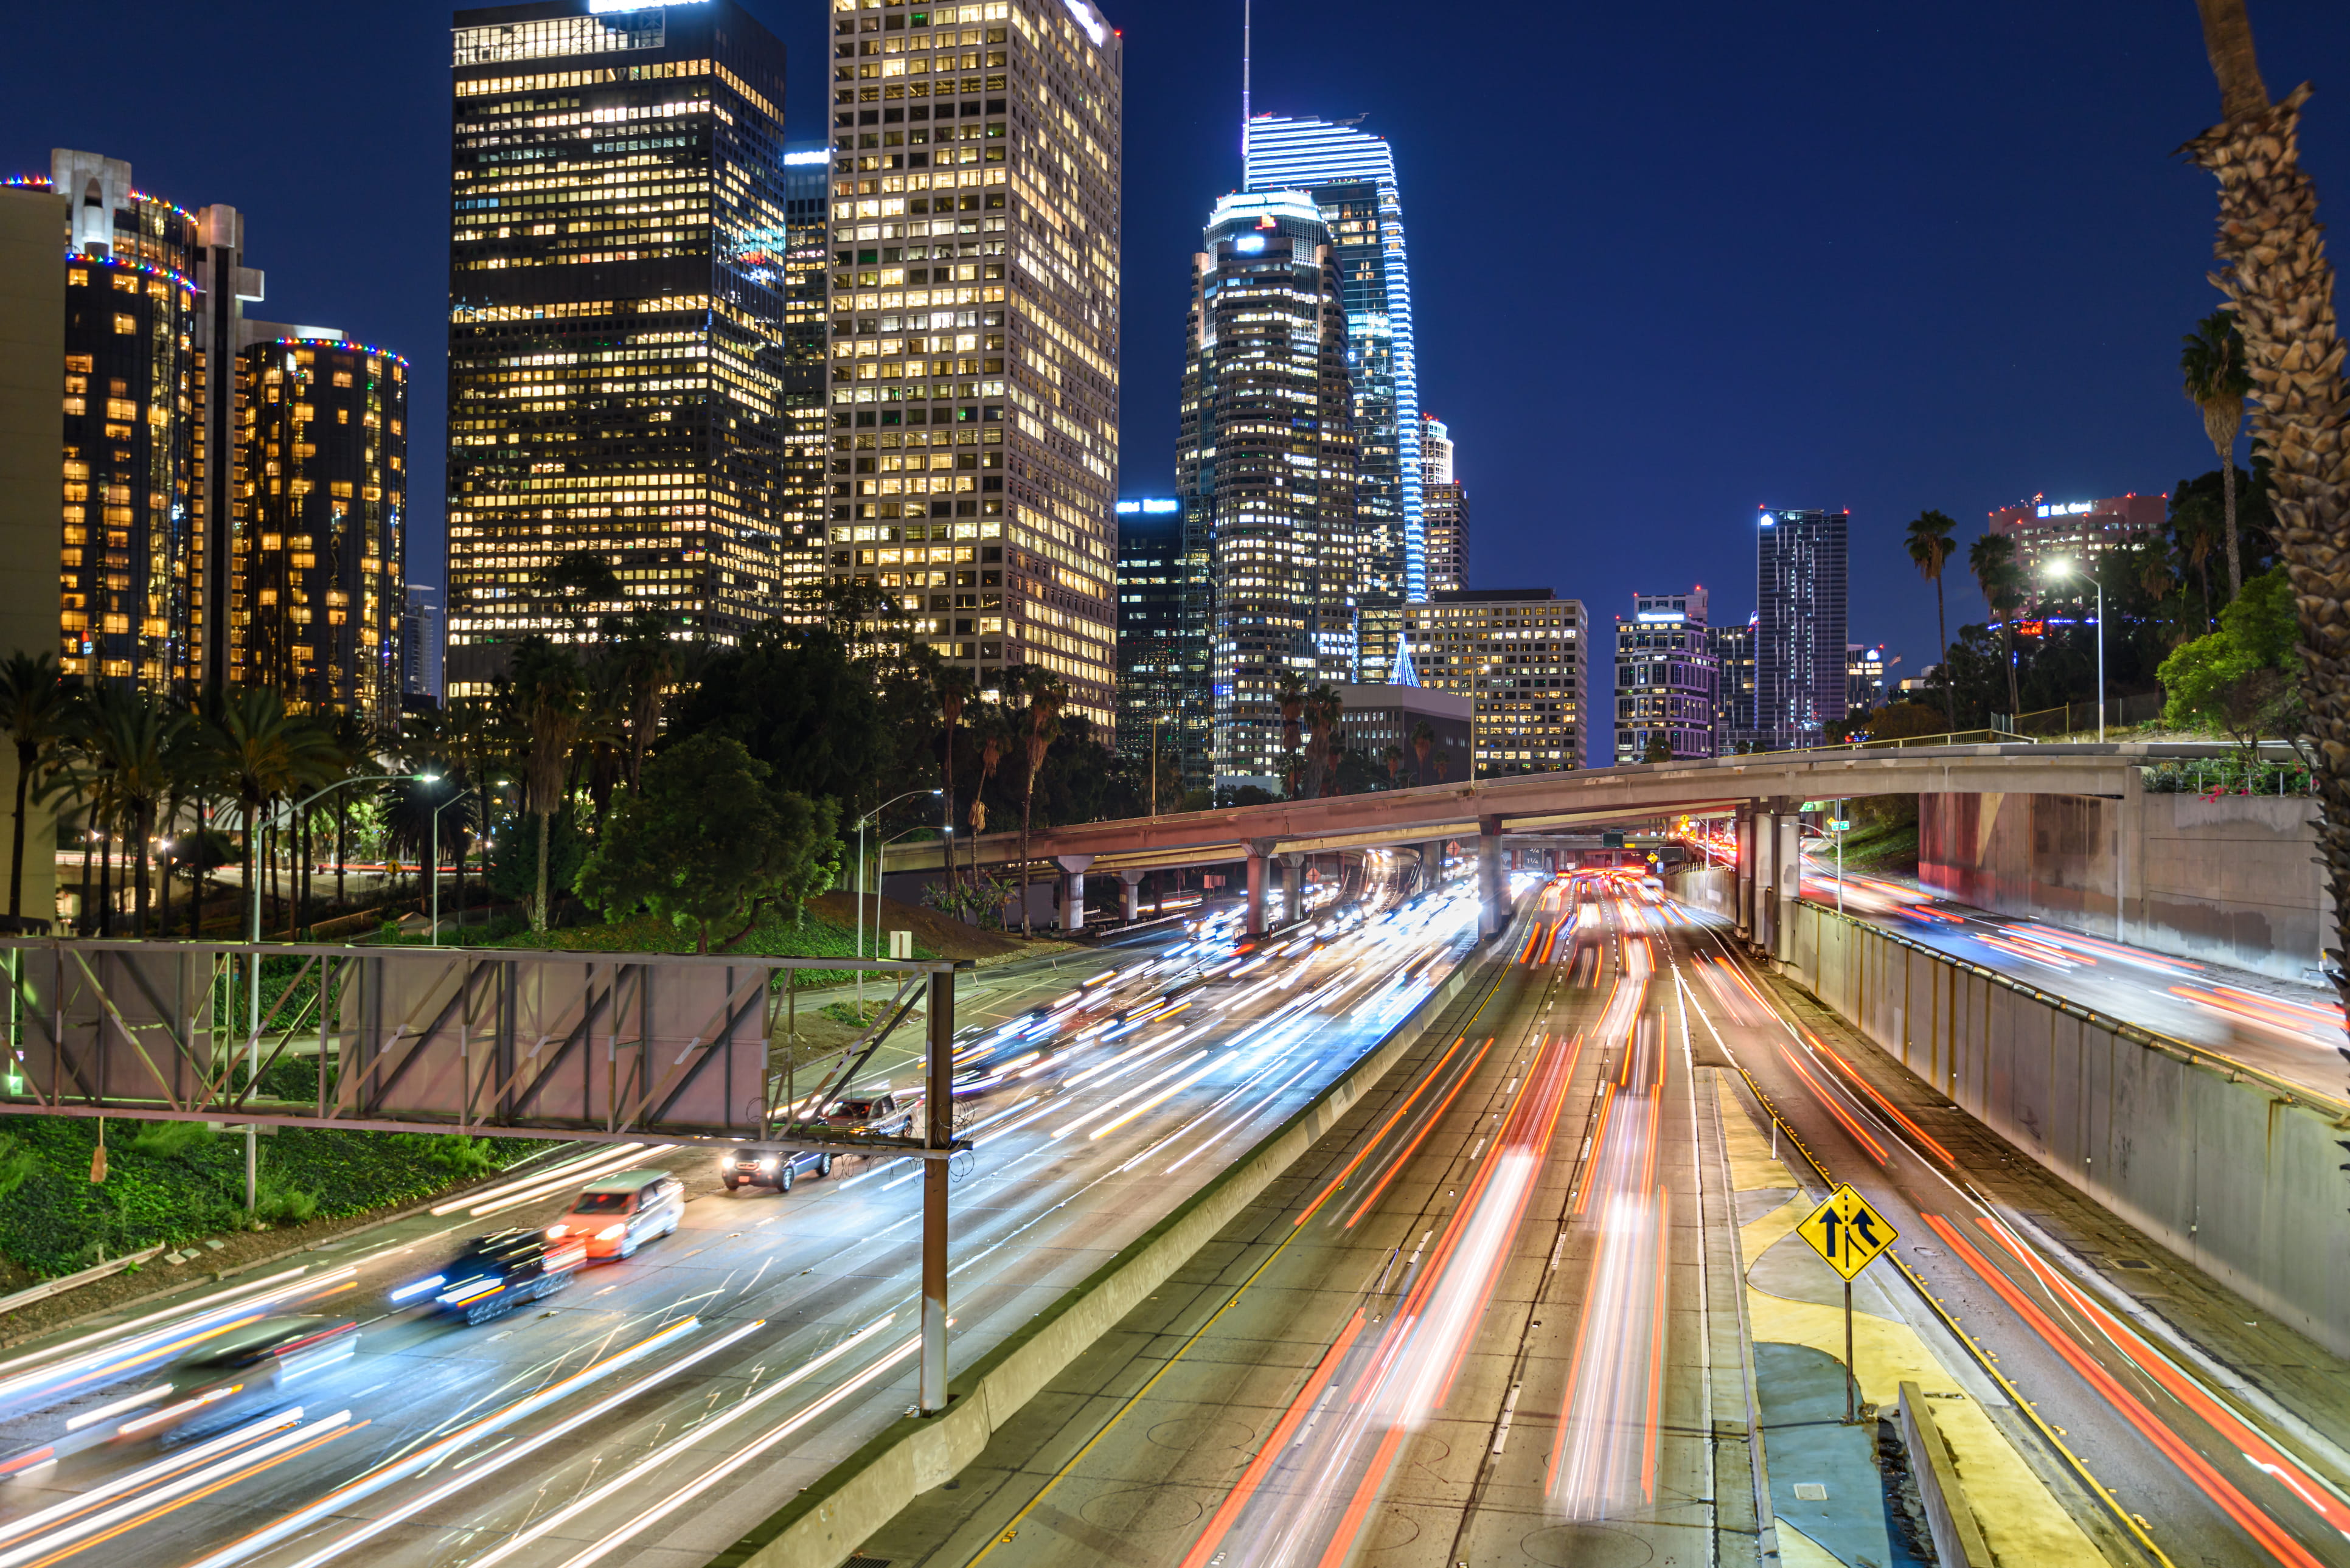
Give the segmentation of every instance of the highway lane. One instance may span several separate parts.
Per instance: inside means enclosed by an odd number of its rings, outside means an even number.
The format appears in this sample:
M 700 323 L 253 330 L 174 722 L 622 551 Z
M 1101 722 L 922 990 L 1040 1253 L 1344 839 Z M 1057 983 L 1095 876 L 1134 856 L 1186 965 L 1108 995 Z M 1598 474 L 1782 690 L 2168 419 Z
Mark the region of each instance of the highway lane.
M 1983 1352 L 1982 1371 L 2006 1384 L 2044 1462 L 2071 1471 L 2104 1518 L 2084 1520 L 2122 1558 L 2178 1563 L 2350 1563 L 2350 1404 L 2341 1394 L 2349 1367 L 2312 1344 L 2257 1321 L 2260 1314 L 2055 1182 L 1866 1043 L 1732 954 L 1718 922 L 1693 916 L 1683 983 L 1694 1014 L 1784 1124 L 1820 1182 L 1849 1181 L 1902 1232 L 1893 1254 L 1950 1321 Z
M 567 1197 L 398 1234 L 341 1270 L 314 1271 L 280 1303 L 361 1318 L 357 1354 L 179 1442 L 99 1441 L 138 1412 L 66 1428 L 149 1386 L 144 1366 L 42 1394 L 39 1365 L 0 1366 L 0 1376 L 33 1375 L 0 1430 L 11 1455 L 62 1450 L 0 1490 L 0 1563 L 206 1563 L 702 1562 L 904 1408 L 911 1397 L 919 1254 L 919 1163 L 854 1162 L 784 1197 L 719 1192 L 708 1154 L 663 1157 L 693 1179 L 681 1230 L 624 1262 L 591 1268 L 548 1301 L 471 1330 L 384 1309 L 387 1292 L 427 1271 L 460 1233 L 502 1223 L 545 1224 Z M 1129 1240 L 1366 1051 L 1461 958 L 1473 934 L 1473 903 L 1458 896 L 1324 940 L 1248 955 L 1139 1028 L 1117 1022 L 1183 971 L 1113 980 L 1072 1005 L 1055 1035 L 993 1058 L 999 1074 L 963 1107 L 962 1130 L 979 1139 L 972 1173 L 954 1188 L 952 1355 L 964 1365 Z
M 2323 1093 L 2339 1096 L 2350 1092 L 2340 1052 L 2346 1044 L 2339 1003 L 2323 990 L 2178 958 L 2046 921 L 1992 914 L 1922 891 L 1913 881 L 1848 872 L 1843 879 L 1843 909 L 1916 941 L 2142 1027 L 2221 1052 Z M 1833 859 L 1809 852 L 1801 889 L 1807 899 L 1833 909 L 1839 903 Z

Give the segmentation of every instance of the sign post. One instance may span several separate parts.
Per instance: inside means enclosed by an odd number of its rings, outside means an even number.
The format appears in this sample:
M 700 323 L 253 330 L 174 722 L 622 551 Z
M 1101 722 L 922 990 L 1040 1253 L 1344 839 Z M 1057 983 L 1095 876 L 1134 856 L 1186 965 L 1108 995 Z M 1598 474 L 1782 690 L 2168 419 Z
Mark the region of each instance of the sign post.
M 1843 1279 L 1847 1396 L 1846 1425 L 1858 1420 L 1856 1368 L 1855 1364 L 1851 1282 L 1865 1267 L 1889 1248 L 1898 1232 L 1849 1185 L 1841 1185 L 1797 1227 L 1798 1232 Z

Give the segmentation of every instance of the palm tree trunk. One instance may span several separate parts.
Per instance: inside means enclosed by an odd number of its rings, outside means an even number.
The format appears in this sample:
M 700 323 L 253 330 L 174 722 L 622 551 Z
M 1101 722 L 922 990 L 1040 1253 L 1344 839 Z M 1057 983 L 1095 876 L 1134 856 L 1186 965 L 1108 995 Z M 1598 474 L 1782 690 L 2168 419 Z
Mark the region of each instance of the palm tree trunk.
M 2241 596 L 2242 585 L 2241 555 L 2239 547 L 2237 521 L 2236 476 L 2231 450 L 2221 454 L 2225 543 L 2230 598 L 2231 602 Z
M 945 866 L 949 896 L 955 894 L 959 885 L 954 849 L 954 829 L 957 820 L 953 770 L 953 728 L 951 724 L 945 731 L 942 768 L 942 821 L 946 829 Z
M 347 903 L 346 880 L 346 869 L 348 859 L 348 817 L 346 805 L 338 799 L 336 805 L 336 830 L 335 840 L 336 867 L 335 874 L 336 901 L 338 908 Z
M 101 939 L 111 938 L 114 898 L 112 878 L 113 838 L 110 834 L 101 838 L 99 852 L 99 934 Z
M 147 933 L 148 916 L 150 911 L 150 845 L 152 825 L 152 806 L 143 801 L 137 811 L 136 887 L 134 897 L 134 920 L 132 935 L 143 940 Z
M 543 934 L 548 928 L 548 858 L 550 814 L 542 811 L 536 814 L 538 817 L 536 897 L 533 919 L 535 932 Z
M 30 774 L 37 761 L 37 751 L 32 744 L 18 742 L 16 748 L 17 768 L 16 784 L 8 905 L 8 913 L 12 919 L 21 917 L 23 867 Z
M 172 919 L 172 861 L 168 848 L 161 857 L 161 874 L 160 881 L 161 905 L 157 921 L 158 936 L 167 938 L 171 935 Z M 166 822 L 167 830 L 174 824 L 181 803 L 175 799 L 172 810 L 167 814 Z
M 207 840 L 208 818 L 208 802 L 200 795 L 197 804 L 196 854 L 192 859 L 191 909 L 189 934 L 191 940 L 200 940 L 206 875 L 203 859 Z
M 91 868 L 94 847 L 93 830 L 86 822 L 84 832 L 84 852 L 81 871 L 80 904 L 79 918 L 77 923 L 81 935 L 90 935 L 96 932 L 96 911 L 92 898 Z
M 1033 926 L 1030 912 L 1029 884 L 1029 855 L 1033 805 L 1033 792 L 1035 771 L 1033 764 L 1029 769 L 1024 790 L 1021 834 L 1021 867 L 1018 895 L 1021 906 L 1021 920 L 1024 938 L 1033 939 Z
M 1945 687 L 1947 722 L 1951 732 L 1956 732 L 1955 706 L 1955 691 L 1947 668 L 1949 657 L 1944 586 L 1939 568 L 1934 579 L 1937 591 L 1939 660 L 1944 667 L 1941 671 Z

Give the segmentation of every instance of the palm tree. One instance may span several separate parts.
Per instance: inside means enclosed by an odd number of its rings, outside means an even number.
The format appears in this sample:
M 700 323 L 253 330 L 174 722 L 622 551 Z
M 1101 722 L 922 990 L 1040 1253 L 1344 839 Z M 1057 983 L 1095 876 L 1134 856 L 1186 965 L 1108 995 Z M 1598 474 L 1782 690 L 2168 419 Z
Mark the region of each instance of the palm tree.
M 1947 667 L 1949 645 L 1942 573 L 1946 562 L 1956 547 L 1951 536 L 1956 527 L 1955 520 L 1936 509 L 1923 512 L 1907 526 L 1908 553 L 1927 580 L 1934 585 L 1937 595 L 1939 658 Z M 1943 671 L 1948 724 L 1952 732 L 1956 731 L 1954 690 L 1947 668 Z
M 662 721 L 662 705 L 668 691 L 680 679 L 681 666 L 678 647 L 670 638 L 666 622 L 658 611 L 646 610 L 626 619 L 617 628 L 618 644 L 625 670 L 628 697 L 628 781 L 632 790 L 639 785 L 643 763 Z
M 2323 805 L 2318 828 L 2344 947 L 2350 948 L 2350 615 L 2342 587 L 2341 545 L 2350 491 L 2342 465 L 2350 410 L 2343 396 L 2342 347 L 2334 304 L 2334 272 L 2324 251 L 2314 185 L 2298 160 L 2298 121 L 2311 88 L 2305 83 L 2272 105 L 2260 74 L 2243 0 L 2198 0 L 2208 53 L 2222 96 L 2222 122 L 2189 143 L 2186 151 L 2217 177 L 2221 192 L 2215 283 L 2232 304 L 2256 403 L 2253 444 L 2270 458 L 2270 493 L 2277 538 L 2300 611 L 2306 721 L 2320 762 L 2314 773 Z M 2333 950 L 2336 988 L 2350 1005 L 2350 965 L 2340 948 Z
M 279 693 L 271 688 L 237 690 L 224 699 L 217 713 L 204 723 L 197 742 L 206 774 L 217 788 L 238 802 L 244 822 L 243 868 L 246 896 L 252 898 L 258 885 L 260 823 L 264 814 L 281 795 L 335 776 L 341 764 L 329 732 L 318 724 L 287 712 Z
M 2000 623 L 2011 703 L 2011 723 L 2020 716 L 2020 702 L 2012 633 L 2013 612 L 2020 601 L 2016 591 L 2013 541 L 2003 535 L 1986 534 L 1970 547 L 1968 563 L 1983 594 L 1991 615 Z
M 46 651 L 34 656 L 19 650 L 0 660 L 0 711 L 14 746 L 16 765 L 7 912 L 12 920 L 21 919 L 26 819 L 33 777 L 66 732 L 75 701 L 75 692 L 62 685 L 54 656 Z
M 985 831 L 987 814 L 984 794 L 1007 750 L 1008 737 L 1003 716 L 999 707 L 982 705 L 983 721 L 974 726 L 980 736 L 980 772 L 968 815 L 972 830 L 970 857 L 974 892 L 981 888 L 976 838 Z
M 1283 722 L 1283 749 L 1285 753 L 1298 752 L 1300 745 L 1300 720 L 1306 701 L 1306 690 L 1299 673 L 1294 670 L 1284 670 L 1279 676 L 1276 691 L 1276 697 Z
M 578 670 L 568 655 L 544 638 L 533 637 L 517 645 L 514 664 L 515 701 L 523 734 L 522 768 L 527 813 L 536 818 L 536 880 L 531 923 L 535 933 L 543 934 L 548 928 L 550 823 L 567 790 L 572 752 L 584 721 L 584 693 Z
M 954 738 L 963 712 L 976 688 L 971 670 L 960 666 L 942 664 L 931 675 L 933 692 L 942 722 L 941 794 L 944 803 L 942 820 L 951 827 L 956 818 L 953 757 Z M 958 886 L 951 832 L 948 833 L 945 865 L 948 892 L 951 896 Z M 976 844 L 972 850 L 976 877 Z
M 1411 738 L 1411 743 L 1418 764 L 1415 784 L 1425 784 L 1430 753 L 1434 745 L 1433 727 L 1424 719 L 1418 722 Z
M 78 714 L 72 744 L 86 761 L 88 774 L 102 780 L 113 812 L 130 841 L 125 845 L 125 874 L 136 874 L 132 935 L 144 937 L 148 926 L 150 853 L 158 806 L 175 784 L 174 764 L 183 736 L 192 722 L 188 715 L 151 692 L 109 684 L 91 690 Z M 102 919 L 111 914 L 110 900 Z
M 1033 937 L 1033 925 L 1025 889 L 1032 829 L 1035 786 L 1052 740 L 1058 734 L 1058 713 L 1066 701 L 1066 689 L 1058 677 L 1037 666 L 1009 667 L 1003 671 L 1006 690 L 1013 688 L 1015 669 L 1018 672 L 1018 684 L 1026 693 L 1024 748 L 1026 766 L 1023 785 L 1021 839 L 1022 887 L 1021 911 L 1024 937 Z
M 2184 339 L 2180 364 L 2186 395 L 2201 411 L 2207 434 L 2218 453 L 2222 473 L 2224 531 L 2230 602 L 2241 593 L 2241 569 L 2237 524 L 2234 444 L 2241 424 L 2244 402 L 2253 385 L 2245 363 L 2245 346 L 2227 311 L 2222 310 L 2204 318 Z
M 2210 577 L 2209 559 L 2218 547 L 2220 535 L 2214 530 L 2208 504 L 2208 493 L 2184 497 L 2174 506 L 2171 526 L 2183 564 L 2198 576 L 2206 633 L 2216 625 Z

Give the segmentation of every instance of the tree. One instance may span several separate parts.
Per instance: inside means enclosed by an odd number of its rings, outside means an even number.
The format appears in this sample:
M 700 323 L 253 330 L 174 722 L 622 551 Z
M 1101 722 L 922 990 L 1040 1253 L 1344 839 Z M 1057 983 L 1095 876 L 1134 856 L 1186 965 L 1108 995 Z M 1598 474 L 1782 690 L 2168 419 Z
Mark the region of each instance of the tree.
M 818 826 L 830 840 L 829 823 L 802 795 L 785 811 L 769 784 L 770 771 L 731 737 L 703 734 L 670 744 L 648 763 L 640 786 L 623 791 L 576 880 L 579 896 L 614 919 L 643 907 L 675 925 L 696 931 L 696 951 L 709 952 L 712 922 L 736 918 L 752 924 L 762 903 L 784 896 L 788 879 L 806 879 Z
M 17 650 L 0 662 L 0 716 L 4 716 L 16 763 L 7 912 L 12 920 L 22 918 L 23 866 L 26 845 L 26 820 L 34 778 L 65 734 L 74 703 L 73 693 L 62 684 L 54 656 L 46 651 L 35 655 Z
M 1644 747 L 1640 761 L 1644 763 L 1659 763 L 1670 762 L 1672 758 L 1671 742 L 1664 731 L 1652 731 Z
M 333 778 L 339 763 L 331 733 L 309 719 L 288 713 L 275 689 L 237 690 L 225 698 L 216 714 L 205 722 L 196 742 L 203 771 L 216 789 L 238 801 L 242 812 L 244 886 L 247 898 L 253 898 L 259 874 L 259 832 L 263 815 L 278 798 Z
M 716 730 L 740 740 L 754 757 L 769 765 L 776 788 L 795 790 L 811 797 L 868 802 L 898 792 L 879 789 L 882 780 L 902 778 L 915 770 L 900 761 L 926 767 L 932 697 L 924 682 L 920 708 L 892 711 L 884 707 L 889 695 L 869 662 L 853 658 L 843 637 L 826 628 L 771 625 L 754 629 L 739 646 L 715 650 L 703 661 L 693 687 L 670 718 L 672 734 Z
M 941 664 L 932 675 L 932 686 L 942 732 L 941 792 L 944 801 L 943 821 L 951 825 L 956 817 L 953 756 L 955 734 L 964 710 L 974 692 L 976 685 L 971 671 L 962 666 Z M 952 842 L 950 833 L 945 865 L 947 885 L 951 891 L 958 885 Z M 972 845 L 973 876 L 977 877 L 976 845 Z
M 1302 676 L 1295 669 L 1285 669 L 1280 672 L 1276 688 L 1276 699 L 1283 723 L 1283 749 L 1285 753 L 1298 752 L 1301 744 L 1300 720 L 1305 707 L 1306 691 Z
M 2018 691 L 2013 636 L 2013 616 L 2020 603 L 2013 541 L 2005 536 L 1987 534 L 1970 547 L 1969 565 L 1984 596 L 1990 613 L 2000 624 L 2009 696 L 2009 719 L 2012 723 L 2021 713 L 2021 699 Z
M 561 553 L 538 573 L 533 585 L 541 610 L 551 617 L 560 617 L 569 624 L 573 641 L 585 641 L 593 613 L 600 607 L 624 600 L 627 590 L 603 554 L 582 547 Z
M 2304 715 L 2294 686 L 2300 675 L 2299 630 L 2288 575 L 2281 568 L 2253 579 L 2221 613 L 2219 631 L 2179 647 L 2162 664 L 2159 675 L 2168 696 L 2165 722 L 2183 728 L 2199 724 L 2224 731 L 2248 750 L 2268 736 L 2296 739 Z
M 125 873 L 135 872 L 133 935 L 145 936 L 148 925 L 151 849 L 158 806 L 174 784 L 175 757 L 192 722 L 187 714 L 151 693 L 115 685 L 102 685 L 89 691 L 76 714 L 69 742 L 83 763 L 86 779 L 102 782 L 104 792 L 127 836 Z
M 1936 509 L 1923 512 L 1907 526 L 1906 540 L 1909 556 L 1926 579 L 1934 585 L 1937 596 L 1938 650 L 1947 650 L 1949 644 L 1943 582 L 1943 567 L 1954 550 L 1955 520 Z M 1950 732 L 1957 731 L 1955 695 L 1945 680 L 1946 713 Z
M 514 686 L 522 731 L 525 811 L 536 819 L 537 857 L 531 928 L 542 934 L 549 928 L 548 840 L 550 821 L 567 791 L 572 750 L 585 718 L 584 695 L 578 670 L 569 655 L 543 638 L 532 637 L 516 645 Z
M 1427 719 L 1421 719 L 1417 722 L 1411 737 L 1411 744 L 1418 765 L 1416 772 L 1415 784 L 1425 784 L 1430 754 L 1435 742 L 1432 726 Z
M 1066 700 L 1066 690 L 1057 676 L 1035 665 L 1007 666 L 1003 672 L 1004 691 L 1019 690 L 1026 695 L 1022 727 L 1026 767 L 1023 782 L 1021 836 L 1021 914 L 1024 937 L 1033 937 L 1033 922 L 1025 890 L 1036 784 L 1049 748 L 1059 731 L 1058 715 Z
M 2180 365 L 2186 395 L 2201 411 L 2206 431 L 2219 455 L 2224 485 L 2224 535 L 2230 596 L 2232 600 L 2242 589 L 2241 563 L 2237 528 L 2234 444 L 2241 424 L 2244 401 L 2251 388 L 2243 342 L 2228 313 L 2220 310 L 2203 319 L 2184 339 Z
M 2254 447 L 2268 458 L 2278 541 L 2298 606 L 2302 689 L 2319 763 L 2314 773 L 2322 803 L 2318 829 L 2343 945 L 2350 948 L 2350 614 L 2343 586 L 2350 580 L 2350 542 L 2344 526 L 2350 505 L 2350 401 L 2343 394 L 2343 347 L 2334 306 L 2334 270 L 2324 252 L 2314 184 L 2298 160 L 2298 122 L 2311 88 L 2305 82 L 2280 103 L 2271 104 L 2258 65 L 2243 0 L 2198 0 L 2208 53 L 2221 93 L 2223 120 L 2187 145 L 2191 159 L 2214 173 L 2221 189 L 2215 285 L 2230 302 L 2252 385 Z M 2340 949 L 2333 950 L 2335 985 L 2350 1006 L 2350 966 Z

